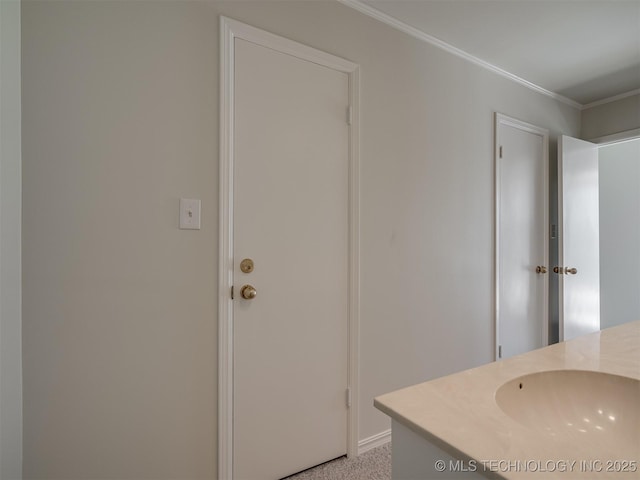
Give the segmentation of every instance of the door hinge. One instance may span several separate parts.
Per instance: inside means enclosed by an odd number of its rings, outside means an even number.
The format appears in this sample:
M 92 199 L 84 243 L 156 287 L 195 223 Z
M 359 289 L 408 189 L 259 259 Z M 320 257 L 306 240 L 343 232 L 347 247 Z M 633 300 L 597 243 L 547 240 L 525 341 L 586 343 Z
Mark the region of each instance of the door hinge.
M 502 345 L 499 345 L 498 348 L 498 358 L 502 358 Z
M 346 120 L 348 125 L 351 125 L 352 123 L 352 107 L 350 106 L 347 107 Z
M 348 388 L 346 390 L 346 405 L 347 407 L 351 407 L 352 402 L 351 397 L 351 390 L 352 389 Z
M 234 299 L 234 286 L 231 286 L 231 299 Z
M 503 147 L 501 146 L 499 146 L 499 158 L 503 158 Z

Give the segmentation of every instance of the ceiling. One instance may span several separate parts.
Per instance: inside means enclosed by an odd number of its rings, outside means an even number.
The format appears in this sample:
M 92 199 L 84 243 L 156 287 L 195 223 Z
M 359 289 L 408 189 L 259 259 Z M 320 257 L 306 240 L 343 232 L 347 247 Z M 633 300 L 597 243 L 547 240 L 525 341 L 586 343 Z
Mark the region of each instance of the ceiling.
M 361 0 L 360 2 L 465 52 L 481 60 L 545 89 L 584 105 L 639 89 L 640 85 L 640 0 Z

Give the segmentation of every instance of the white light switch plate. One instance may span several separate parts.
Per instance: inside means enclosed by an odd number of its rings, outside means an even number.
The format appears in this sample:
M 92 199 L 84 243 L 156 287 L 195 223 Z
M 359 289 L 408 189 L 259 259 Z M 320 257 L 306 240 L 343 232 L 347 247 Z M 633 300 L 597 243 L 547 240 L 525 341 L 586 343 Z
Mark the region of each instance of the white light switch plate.
M 180 198 L 180 204 L 179 227 L 181 229 L 194 229 L 199 230 L 201 227 L 201 200 L 197 199 L 190 199 Z

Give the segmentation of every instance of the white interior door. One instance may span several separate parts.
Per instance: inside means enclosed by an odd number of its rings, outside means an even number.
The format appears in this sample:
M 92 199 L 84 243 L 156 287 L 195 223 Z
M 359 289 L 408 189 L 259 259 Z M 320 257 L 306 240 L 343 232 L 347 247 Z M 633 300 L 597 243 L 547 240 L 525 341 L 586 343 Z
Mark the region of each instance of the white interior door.
M 559 264 L 556 272 L 560 277 L 560 298 L 559 337 L 560 341 L 571 339 L 584 334 L 600 330 L 599 232 L 599 201 L 598 146 L 592 143 L 566 136 L 562 136 L 559 140 L 558 150 L 559 216 Z
M 546 130 L 500 115 L 496 115 L 496 173 L 497 211 L 496 254 L 497 358 L 505 358 L 539 348 L 547 344 L 548 250 L 548 134 Z
M 237 38 L 235 47 L 234 231 L 234 318 L 233 467 L 236 480 L 278 479 L 347 453 L 348 318 L 349 128 L 346 115 L 349 102 L 348 74 Z M 242 297 L 242 286 L 251 284 L 258 294 L 251 300 Z M 248 274 L 241 270 L 242 259 L 253 259 L 254 267 Z

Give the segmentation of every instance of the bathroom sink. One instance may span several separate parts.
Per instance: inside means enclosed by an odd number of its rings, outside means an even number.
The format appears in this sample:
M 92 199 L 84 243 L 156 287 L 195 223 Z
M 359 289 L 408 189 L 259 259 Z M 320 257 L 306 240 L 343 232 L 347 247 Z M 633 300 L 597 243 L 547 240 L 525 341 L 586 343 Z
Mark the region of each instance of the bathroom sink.
M 594 440 L 599 444 L 616 445 L 630 453 L 640 453 L 640 380 L 621 376 L 591 371 L 569 370 L 556 370 L 536 373 L 519 377 L 504 384 L 496 390 L 495 399 L 501 410 L 514 420 L 531 429 L 553 437 L 571 440 L 581 439 L 587 441 Z

